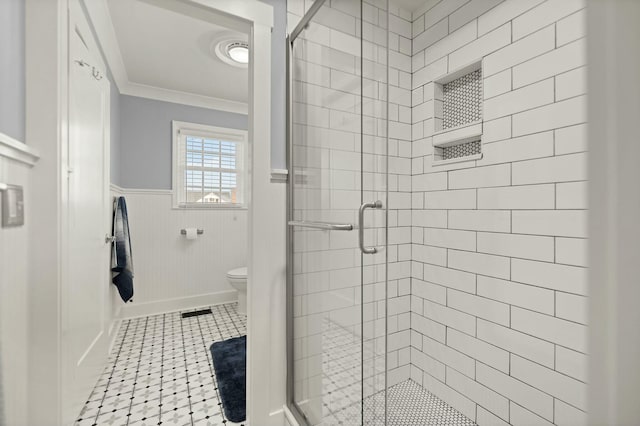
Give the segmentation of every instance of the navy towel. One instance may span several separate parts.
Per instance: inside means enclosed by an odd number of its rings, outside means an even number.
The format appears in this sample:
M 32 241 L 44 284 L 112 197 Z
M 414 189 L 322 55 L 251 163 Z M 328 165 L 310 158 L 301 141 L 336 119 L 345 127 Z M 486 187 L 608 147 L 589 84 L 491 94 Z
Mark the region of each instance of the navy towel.
M 132 254 L 126 202 L 124 197 L 118 197 L 115 202 L 112 233 L 115 237 L 114 250 L 115 266 L 111 269 L 115 274 L 112 280 L 113 284 L 115 284 L 122 299 L 125 303 L 131 300 L 134 294 L 133 285 L 133 279 L 134 275 L 133 271 Z

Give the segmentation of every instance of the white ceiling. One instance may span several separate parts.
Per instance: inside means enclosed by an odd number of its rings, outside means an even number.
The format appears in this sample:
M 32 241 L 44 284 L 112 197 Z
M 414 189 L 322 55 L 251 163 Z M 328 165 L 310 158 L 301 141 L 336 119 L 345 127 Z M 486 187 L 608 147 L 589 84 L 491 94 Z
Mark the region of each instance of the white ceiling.
M 239 68 L 224 63 L 211 52 L 211 42 L 222 35 L 230 33 L 240 39 L 246 40 L 248 36 L 212 21 L 211 17 L 192 13 L 185 14 L 170 8 L 161 7 L 144 0 L 107 0 L 108 7 L 119 50 L 129 83 L 147 86 L 194 95 L 244 103 L 248 102 L 248 72 L 246 68 Z M 160 5 L 168 3 L 160 1 L 155 3 Z M 222 17 L 218 22 L 224 22 Z

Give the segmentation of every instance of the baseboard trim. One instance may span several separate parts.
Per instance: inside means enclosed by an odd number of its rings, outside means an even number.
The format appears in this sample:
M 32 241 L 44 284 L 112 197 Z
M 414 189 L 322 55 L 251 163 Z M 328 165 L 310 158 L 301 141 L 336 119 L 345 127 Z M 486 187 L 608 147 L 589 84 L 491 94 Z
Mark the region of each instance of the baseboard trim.
M 288 422 L 288 426 L 300 426 L 294 415 L 286 405 L 284 406 L 283 407 L 282 412 L 284 416 L 284 421 Z M 284 425 L 287 426 L 287 424 Z
M 287 426 L 288 424 L 285 414 L 283 409 L 278 409 L 280 410 L 273 411 L 269 413 L 269 420 L 268 422 L 269 426 Z
M 182 310 L 199 308 L 237 301 L 237 292 L 234 290 L 224 291 L 194 296 L 170 299 L 136 304 L 134 296 L 134 301 L 123 306 L 121 311 L 120 318 L 127 319 L 174 312 Z
M 116 318 L 112 320 L 112 321 L 108 331 L 109 338 L 108 353 L 109 354 L 111 354 L 116 343 L 116 339 L 122 321 L 120 318 Z

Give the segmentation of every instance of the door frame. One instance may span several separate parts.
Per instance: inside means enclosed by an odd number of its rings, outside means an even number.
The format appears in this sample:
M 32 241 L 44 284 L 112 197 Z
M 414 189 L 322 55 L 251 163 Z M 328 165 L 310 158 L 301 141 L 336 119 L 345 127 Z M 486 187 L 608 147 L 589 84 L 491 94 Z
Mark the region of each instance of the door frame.
M 326 0 L 316 0 L 288 35 L 286 39 L 286 149 L 287 156 L 286 161 L 289 172 L 289 177 L 287 185 L 286 210 L 286 330 L 286 412 L 289 423 L 297 425 L 304 425 L 308 423 L 302 411 L 295 401 L 294 390 L 294 377 L 293 373 L 295 366 L 294 343 L 294 275 L 293 271 L 294 251 L 294 230 L 287 224 L 295 219 L 294 210 L 294 198 L 295 172 L 293 166 L 294 151 L 293 134 L 293 54 L 294 43 L 298 37 L 324 4 Z
M 29 410 L 27 424 L 62 424 L 62 331 L 61 300 L 63 276 L 63 259 L 64 207 L 68 197 L 65 186 L 67 171 L 62 169 L 67 160 L 64 148 L 68 142 L 68 0 L 59 0 L 43 2 L 38 0 L 26 0 L 25 11 L 26 53 L 26 139 L 31 146 L 39 150 L 42 160 L 31 176 L 32 189 L 26 200 L 27 219 L 32 223 L 29 233 L 29 319 L 28 388 L 29 400 L 38 405 L 38 410 Z
M 293 97 L 294 43 L 324 5 L 327 0 L 315 0 L 305 12 L 288 36 L 286 42 L 287 98 L 286 102 L 287 108 L 287 162 L 289 170 L 289 179 L 287 187 L 287 223 L 298 220 L 295 216 L 294 206 L 295 180 L 295 174 L 293 162 L 294 155 L 293 130 L 293 120 L 294 102 Z M 294 259 L 294 234 L 292 226 L 287 226 L 287 319 L 286 323 L 287 331 L 287 396 L 285 413 L 291 425 L 304 425 L 308 424 L 305 414 L 296 401 L 294 396 L 294 366 L 295 362 L 294 345 L 294 276 L 292 264 Z M 388 238 L 388 147 L 385 143 L 385 194 L 382 205 L 384 212 L 384 243 L 385 247 L 384 276 L 385 289 L 384 318 L 384 345 L 385 349 L 384 360 L 384 387 L 386 391 L 387 377 L 388 373 L 386 352 L 388 335 L 387 295 L 388 273 L 388 253 L 386 249 Z M 368 197 L 365 193 L 383 192 L 375 189 L 364 190 L 364 176 L 360 169 L 360 211 L 363 212 L 365 208 L 382 208 L 377 203 L 365 202 Z M 366 253 L 360 241 L 361 246 L 360 279 L 360 285 L 363 286 L 363 269 L 365 262 L 361 259 Z M 361 339 L 365 338 L 365 321 L 361 317 L 360 326 Z M 361 366 L 361 380 L 364 385 L 365 379 L 364 366 Z M 387 403 L 385 396 L 384 411 L 385 420 L 387 415 Z M 361 292 L 360 298 L 361 310 L 365 305 Z M 388 141 L 388 131 L 383 138 Z M 359 223 L 358 228 L 363 229 L 363 223 Z M 360 341 L 364 352 L 364 341 Z M 364 391 L 362 386 L 361 392 L 364 399 Z M 386 101 L 384 109 L 389 109 Z M 386 52 L 388 64 L 388 48 Z M 362 128 L 359 136 L 362 138 Z M 384 116 L 388 116 L 387 110 Z
M 640 38 L 640 2 L 587 0 L 588 107 L 589 211 L 589 385 L 588 393 L 589 425 L 633 425 L 640 417 L 640 405 L 636 402 L 640 379 L 640 335 L 638 331 L 640 312 L 637 308 L 640 292 L 638 284 L 640 247 L 640 192 L 638 186 L 640 175 L 637 160 L 640 155 L 640 147 L 637 143 L 637 119 L 640 114 L 640 54 L 637 42 Z
M 259 0 L 182 0 L 246 22 L 250 25 L 249 41 L 250 49 L 249 72 L 249 162 L 250 166 L 248 216 L 248 246 L 247 260 L 248 274 L 247 297 L 247 422 L 255 424 L 279 426 L 283 425 L 284 387 L 285 370 L 283 366 L 285 340 L 284 335 L 284 318 L 279 318 L 278 305 L 279 300 L 284 306 L 284 292 L 286 263 L 285 252 L 285 199 L 283 185 L 271 182 L 271 114 L 263 113 L 271 110 L 271 32 L 274 24 L 273 7 Z
M 30 410 L 28 424 L 62 424 L 62 306 L 61 299 L 65 272 L 62 266 L 68 249 L 63 242 L 68 195 L 65 189 L 67 159 L 65 149 L 68 143 L 68 84 L 69 0 L 26 0 L 26 138 L 30 145 L 40 151 L 42 159 L 32 176 L 33 188 L 28 197 L 28 220 L 32 221 L 29 239 L 30 254 L 29 289 L 29 400 L 38 410 Z M 284 420 L 285 388 L 285 373 L 284 293 L 286 264 L 285 247 L 285 189 L 283 184 L 271 181 L 271 114 L 264 112 L 271 111 L 271 32 L 274 20 L 273 7 L 258 0 L 175 0 L 179 2 L 192 4 L 244 21 L 250 26 L 249 107 L 250 162 L 251 166 L 248 238 L 248 289 L 247 420 L 255 424 L 281 425 Z

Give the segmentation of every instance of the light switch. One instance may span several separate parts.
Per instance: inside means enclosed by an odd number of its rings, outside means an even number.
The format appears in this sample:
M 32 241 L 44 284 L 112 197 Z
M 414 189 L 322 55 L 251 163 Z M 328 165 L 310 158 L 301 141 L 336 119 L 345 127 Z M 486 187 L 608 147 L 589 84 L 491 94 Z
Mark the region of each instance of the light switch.
M 15 185 L 2 185 L 2 227 L 11 227 L 22 226 L 24 223 L 24 210 L 23 187 Z

